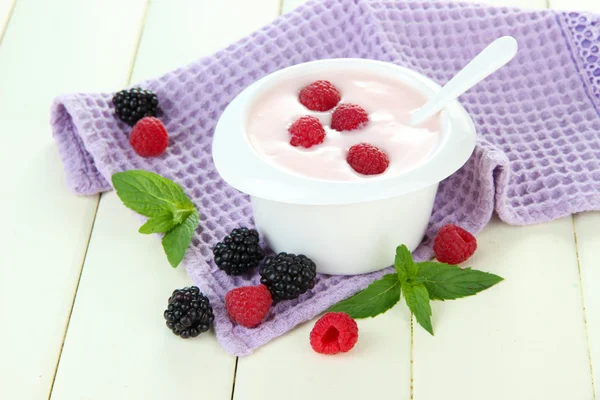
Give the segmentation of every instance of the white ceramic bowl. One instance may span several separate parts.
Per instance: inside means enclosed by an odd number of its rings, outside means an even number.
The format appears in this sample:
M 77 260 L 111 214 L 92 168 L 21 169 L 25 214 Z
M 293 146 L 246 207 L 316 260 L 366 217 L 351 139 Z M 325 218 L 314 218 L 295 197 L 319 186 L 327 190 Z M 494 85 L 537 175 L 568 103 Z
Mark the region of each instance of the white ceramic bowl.
M 475 128 L 466 110 L 456 101 L 442 112 L 441 121 L 442 141 L 427 161 L 400 175 L 359 181 L 337 182 L 314 179 L 282 169 L 263 159 L 250 143 L 245 131 L 249 111 L 256 98 L 282 80 L 305 73 L 336 69 L 368 71 L 388 75 L 414 88 L 429 98 L 441 87 L 426 77 L 411 70 L 388 63 L 362 59 L 329 59 L 296 65 L 273 73 L 252 84 L 236 97 L 225 110 L 217 124 L 213 141 L 213 157 L 217 170 L 227 183 L 250 196 L 257 228 L 273 250 L 306 255 L 316 262 L 319 273 L 350 275 L 375 271 L 393 264 L 396 246 L 403 243 L 411 250 L 415 249 L 422 239 L 430 217 L 439 182 L 458 170 L 469 158 L 475 146 Z

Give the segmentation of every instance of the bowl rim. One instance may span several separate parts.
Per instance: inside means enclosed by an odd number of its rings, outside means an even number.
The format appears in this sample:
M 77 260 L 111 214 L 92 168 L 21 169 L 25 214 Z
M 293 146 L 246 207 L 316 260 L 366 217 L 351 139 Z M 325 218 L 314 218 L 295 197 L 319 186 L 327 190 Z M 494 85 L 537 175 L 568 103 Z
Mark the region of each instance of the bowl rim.
M 387 62 L 355 58 L 340 58 L 314 61 L 294 65 L 269 74 L 246 88 L 227 106 L 216 125 L 212 146 L 213 159 L 217 171 L 228 184 L 249 195 L 278 202 L 309 205 L 339 205 L 375 201 L 406 194 L 438 183 L 449 176 L 465 164 L 474 150 L 476 139 L 475 127 L 468 113 L 457 100 L 444 109 L 441 120 L 443 139 L 428 159 L 414 168 L 395 176 L 370 177 L 360 181 L 333 181 L 317 179 L 295 173 L 279 167 L 261 157 L 250 142 L 245 131 L 247 114 L 253 101 L 280 80 L 299 74 L 332 68 L 353 69 L 364 69 L 393 76 L 416 89 L 428 98 L 440 90 L 441 86 L 416 71 Z

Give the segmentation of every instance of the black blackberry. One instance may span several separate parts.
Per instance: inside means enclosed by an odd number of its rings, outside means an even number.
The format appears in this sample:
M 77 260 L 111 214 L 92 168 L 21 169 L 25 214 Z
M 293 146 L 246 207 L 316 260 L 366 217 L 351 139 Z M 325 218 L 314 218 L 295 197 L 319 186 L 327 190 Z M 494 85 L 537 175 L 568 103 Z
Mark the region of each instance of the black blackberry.
M 112 101 L 115 107 L 116 113 L 119 118 L 126 123 L 132 126 L 142 118 L 148 116 L 156 116 L 156 113 L 158 105 L 158 99 L 156 94 L 149 90 L 145 90 L 140 88 L 134 88 L 127 90 L 122 90 L 114 95 Z
M 283 252 L 276 255 L 271 255 L 266 258 L 264 264 L 260 267 L 261 283 L 267 286 L 271 293 L 273 300 L 283 300 L 294 299 L 314 287 L 316 275 L 316 266 L 314 262 L 304 255 L 296 255 Z
M 242 227 L 234 230 L 213 248 L 215 264 L 229 275 L 237 275 L 242 274 L 256 267 L 264 255 L 263 251 L 259 245 L 259 235 L 256 230 L 252 230 Z
M 204 332 L 208 331 L 210 326 L 214 319 L 213 311 L 208 298 L 204 296 L 196 286 L 174 290 L 169 300 L 168 308 L 163 312 L 167 327 L 172 330 L 174 334 L 186 339 L 190 337 L 195 337 Z

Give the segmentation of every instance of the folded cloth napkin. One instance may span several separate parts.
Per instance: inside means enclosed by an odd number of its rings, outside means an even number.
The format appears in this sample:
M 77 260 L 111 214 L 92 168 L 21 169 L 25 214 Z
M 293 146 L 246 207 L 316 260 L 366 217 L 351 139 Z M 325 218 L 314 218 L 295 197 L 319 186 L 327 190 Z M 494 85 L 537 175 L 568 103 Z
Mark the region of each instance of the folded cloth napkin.
M 58 97 L 52 107 L 52 130 L 65 167 L 68 184 L 76 193 L 86 195 L 111 190 L 110 178 L 113 173 L 133 169 L 151 170 L 180 183 L 199 209 L 201 221 L 183 263 L 192 279 L 209 297 L 214 308 L 216 336 L 225 349 L 235 355 L 245 355 L 361 289 L 387 271 L 351 277 L 320 276 L 314 289 L 294 301 L 280 302 L 257 329 L 247 329 L 231 323 L 222 304 L 227 290 L 258 281 L 257 272 L 241 277 L 229 277 L 213 265 L 211 248 L 233 228 L 253 223 L 248 198 L 223 182 L 214 168 L 210 152 L 213 129 L 224 107 L 243 89 L 266 74 L 294 64 L 324 58 L 355 57 L 383 60 L 415 70 L 443 84 L 489 43 L 504 34 L 516 37 L 521 49 L 513 61 L 460 98 L 472 116 L 479 134 L 476 150 L 466 165 L 440 185 L 428 234 L 414 256 L 422 260 L 432 256 L 431 237 L 442 224 L 454 222 L 473 232 L 479 232 L 489 221 L 494 210 L 508 224 L 529 224 L 546 221 L 577 212 L 600 208 L 600 17 L 584 13 L 524 10 L 477 5 L 413 0 L 326 0 L 306 4 L 220 52 L 140 85 L 158 93 L 164 123 L 172 136 L 167 151 L 159 157 L 146 159 L 136 155 L 127 141 L 130 128 L 116 118 L 111 102 L 112 94 L 71 94 Z

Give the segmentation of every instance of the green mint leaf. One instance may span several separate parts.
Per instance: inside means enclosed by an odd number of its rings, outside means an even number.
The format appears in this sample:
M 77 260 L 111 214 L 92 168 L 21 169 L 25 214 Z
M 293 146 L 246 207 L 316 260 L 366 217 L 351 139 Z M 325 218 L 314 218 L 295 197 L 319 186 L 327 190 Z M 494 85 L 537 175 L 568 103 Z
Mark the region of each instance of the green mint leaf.
M 162 233 L 166 233 L 181 223 L 174 220 L 173 214 L 169 213 L 165 213 L 154 217 L 152 217 L 146 221 L 146 223 L 140 227 L 139 232 L 143 234 Z
M 430 262 L 423 262 L 418 264 L 418 278 L 422 279 L 431 300 L 447 300 L 460 298 L 473 295 L 490 287 L 502 281 L 502 277 L 489 273 L 468 268 L 462 269 L 459 267 L 442 263 Z
M 199 221 L 199 215 L 195 209 L 183 222 L 174 228 L 165 235 L 162 240 L 162 244 L 168 260 L 173 268 L 177 267 L 182 260 L 191 241 L 191 239 Z
M 171 212 L 175 218 L 181 212 L 188 212 L 188 217 L 191 212 L 195 211 L 194 205 L 185 194 L 182 188 L 175 183 L 157 174 L 141 170 L 132 170 L 124 172 L 116 173 L 112 176 L 112 182 L 120 199 L 126 206 L 142 215 L 149 217 L 156 217 Z M 181 218 L 180 221 L 186 220 Z
M 415 317 L 418 323 L 428 332 L 433 335 L 433 329 L 430 317 L 431 317 L 432 313 L 428 291 L 423 284 L 411 284 L 407 283 L 402 285 L 403 294 L 407 305 Z
M 374 317 L 379 314 L 383 313 L 395 305 L 400 300 L 401 284 L 396 274 L 387 274 L 380 279 L 373 282 L 367 288 L 351 297 L 331 307 L 328 311 L 335 312 L 345 312 L 355 319 L 359 318 Z
M 397 246 L 395 261 L 394 265 L 397 272 L 400 280 L 402 283 L 406 282 L 410 280 L 416 275 L 417 271 L 417 266 L 413 261 L 411 253 L 405 245 Z

